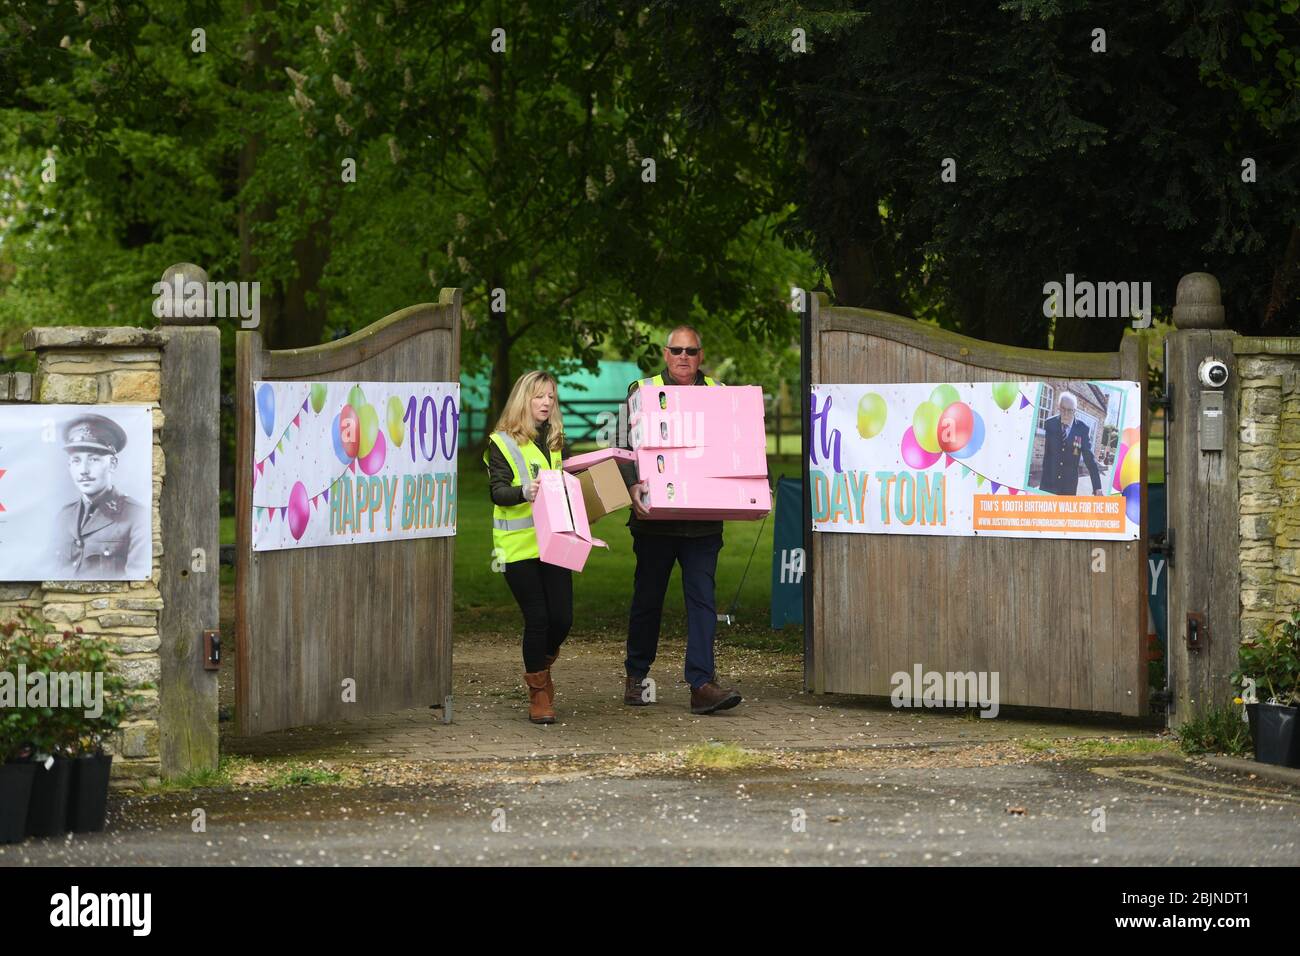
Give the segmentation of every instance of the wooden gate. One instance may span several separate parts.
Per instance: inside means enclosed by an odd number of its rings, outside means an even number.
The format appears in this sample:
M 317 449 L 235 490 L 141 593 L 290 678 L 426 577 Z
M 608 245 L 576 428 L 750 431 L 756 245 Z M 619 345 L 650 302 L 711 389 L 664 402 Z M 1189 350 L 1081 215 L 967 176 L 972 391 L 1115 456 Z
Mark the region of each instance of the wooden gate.
M 988 536 L 919 536 L 813 532 L 809 493 L 805 493 L 805 551 L 812 557 L 805 578 L 806 684 L 811 691 L 889 696 L 892 676 L 921 664 L 927 672 L 999 672 L 1001 704 L 1140 715 L 1146 713 L 1147 518 L 1145 454 L 1141 466 L 1142 520 L 1137 541 L 1035 539 Z M 1140 337 L 1126 337 L 1118 353 L 1071 353 L 1014 348 L 983 342 L 887 313 L 829 306 L 824 294 L 810 295 L 804 342 L 805 380 L 817 384 L 1014 381 L 1054 378 L 1137 381 L 1142 387 L 1142 438 L 1148 431 L 1146 344 Z M 805 412 L 805 488 L 807 488 L 808 408 Z M 1104 572 L 1094 571 L 1097 549 L 1105 553 Z
M 456 382 L 459 378 L 461 290 L 443 289 L 438 304 L 421 304 L 399 311 L 337 342 L 296 350 L 268 351 L 257 332 L 238 332 L 236 381 L 237 433 L 236 679 L 238 733 L 243 735 L 354 718 L 400 708 L 439 704 L 450 694 L 454 536 L 258 552 L 252 551 L 252 475 L 255 419 L 253 381 L 325 381 Z M 355 680 L 355 703 L 343 702 L 343 680 Z

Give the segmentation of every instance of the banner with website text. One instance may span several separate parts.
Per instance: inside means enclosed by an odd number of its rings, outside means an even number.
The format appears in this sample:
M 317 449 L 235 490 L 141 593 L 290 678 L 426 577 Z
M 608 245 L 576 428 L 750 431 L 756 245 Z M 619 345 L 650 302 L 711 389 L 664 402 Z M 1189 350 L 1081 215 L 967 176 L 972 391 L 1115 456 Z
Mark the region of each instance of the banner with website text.
M 258 551 L 452 535 L 456 532 L 457 460 L 459 393 L 458 383 L 294 382 L 253 382 L 256 421 L 253 475 L 253 549 Z
M 813 385 L 809 455 L 811 507 L 814 531 L 833 532 L 1131 540 L 1139 537 L 1141 497 L 1141 390 L 1136 382 L 1051 379 L 1030 382 Z

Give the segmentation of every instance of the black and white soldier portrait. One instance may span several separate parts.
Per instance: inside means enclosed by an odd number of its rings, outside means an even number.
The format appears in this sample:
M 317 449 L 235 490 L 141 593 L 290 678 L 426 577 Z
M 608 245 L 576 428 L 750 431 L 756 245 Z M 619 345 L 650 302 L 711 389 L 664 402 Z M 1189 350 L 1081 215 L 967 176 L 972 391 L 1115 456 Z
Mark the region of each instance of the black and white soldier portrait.
M 151 408 L 137 405 L 46 405 L 38 409 L 13 407 L 0 409 L 0 565 L 0 581 L 98 581 L 150 579 L 152 572 L 153 433 Z

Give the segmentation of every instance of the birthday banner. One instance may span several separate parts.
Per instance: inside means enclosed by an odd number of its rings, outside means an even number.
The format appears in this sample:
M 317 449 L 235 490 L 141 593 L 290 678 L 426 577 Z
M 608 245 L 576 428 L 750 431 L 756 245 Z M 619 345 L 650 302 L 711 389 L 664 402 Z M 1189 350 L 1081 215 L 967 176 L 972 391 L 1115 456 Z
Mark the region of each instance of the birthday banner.
M 253 477 L 253 549 L 258 551 L 454 535 L 456 531 L 459 383 L 253 382 L 256 417 Z
M 1136 382 L 1058 380 L 1028 382 L 813 385 L 809 458 L 813 530 L 825 532 L 1131 540 L 1139 536 L 1141 512 L 1141 390 Z

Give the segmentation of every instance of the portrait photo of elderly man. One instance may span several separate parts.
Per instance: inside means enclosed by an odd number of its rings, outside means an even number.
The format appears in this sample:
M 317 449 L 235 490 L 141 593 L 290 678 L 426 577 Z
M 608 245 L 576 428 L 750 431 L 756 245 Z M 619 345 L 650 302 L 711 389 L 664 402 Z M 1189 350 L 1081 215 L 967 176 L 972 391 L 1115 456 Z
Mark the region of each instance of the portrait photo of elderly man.
M 69 476 L 80 495 L 61 509 L 55 523 L 56 564 L 66 579 L 111 580 L 148 578 L 151 560 L 151 523 L 148 509 L 115 487 L 120 454 L 127 444 L 127 434 L 119 424 L 101 414 L 82 414 L 66 422 L 62 429 L 62 447 Z
M 1102 485 L 1098 465 L 1092 450 L 1092 439 L 1088 425 L 1076 417 L 1078 401 L 1073 392 L 1062 390 L 1057 401 L 1057 414 L 1047 419 L 1043 426 L 1045 437 L 1041 477 L 1039 487 L 1043 491 L 1058 495 L 1088 494 L 1088 490 L 1081 490 L 1080 462 L 1086 467 L 1092 496 L 1102 495 Z

